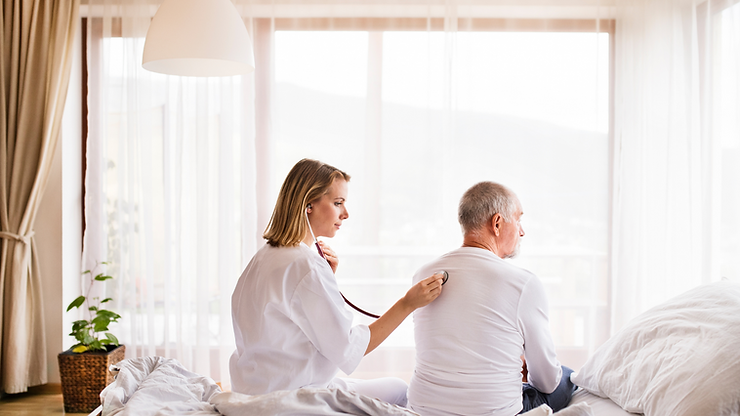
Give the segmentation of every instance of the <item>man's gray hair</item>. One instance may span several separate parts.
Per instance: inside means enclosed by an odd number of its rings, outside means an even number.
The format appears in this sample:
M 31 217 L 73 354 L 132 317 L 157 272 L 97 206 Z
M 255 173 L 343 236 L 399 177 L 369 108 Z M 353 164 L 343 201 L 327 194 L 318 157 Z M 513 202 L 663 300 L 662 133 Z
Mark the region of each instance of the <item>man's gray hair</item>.
M 506 222 L 510 222 L 514 217 L 517 206 L 516 197 L 514 193 L 504 186 L 495 182 L 485 181 L 477 184 L 468 189 L 460 199 L 458 211 L 458 219 L 464 233 L 466 234 L 480 229 L 493 218 L 496 213 L 500 214 Z

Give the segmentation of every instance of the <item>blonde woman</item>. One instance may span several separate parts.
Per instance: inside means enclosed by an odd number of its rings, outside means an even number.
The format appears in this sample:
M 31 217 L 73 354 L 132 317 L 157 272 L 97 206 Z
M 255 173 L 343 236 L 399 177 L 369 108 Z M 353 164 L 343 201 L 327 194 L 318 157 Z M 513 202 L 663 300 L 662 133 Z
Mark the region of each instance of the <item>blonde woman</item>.
M 340 369 L 348 375 L 354 371 L 363 356 L 371 352 L 390 335 L 410 313 L 436 299 L 441 292 L 442 275 L 432 275 L 416 284 L 384 314 L 369 325 L 353 325 L 353 316 L 344 303 L 334 276 L 338 263 L 335 253 L 321 242 L 321 251 L 315 245 L 313 235 L 332 238 L 349 216 L 346 206 L 349 175 L 338 169 L 315 160 L 303 159 L 294 166 L 283 183 L 270 222 L 264 235 L 267 242 L 254 256 L 240 277 L 232 297 L 232 317 L 237 347 L 230 360 L 232 390 L 247 394 L 261 394 L 304 387 L 327 387 L 338 388 L 378 398 L 387 402 L 405 406 L 407 385 L 403 380 L 390 377 L 371 380 L 343 379 L 335 377 Z

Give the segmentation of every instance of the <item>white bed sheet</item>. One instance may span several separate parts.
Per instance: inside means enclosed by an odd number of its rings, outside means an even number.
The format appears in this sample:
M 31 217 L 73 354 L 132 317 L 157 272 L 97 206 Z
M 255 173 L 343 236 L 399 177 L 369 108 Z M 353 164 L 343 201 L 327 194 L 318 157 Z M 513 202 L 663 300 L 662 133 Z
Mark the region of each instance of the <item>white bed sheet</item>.
M 101 392 L 102 416 L 244 416 L 301 416 L 320 415 L 324 416 L 357 415 L 419 416 L 409 410 L 366 396 L 337 389 L 300 389 L 253 396 L 222 391 L 212 379 L 190 372 L 174 359 L 149 356 L 123 361 L 115 365 L 117 373 L 116 380 Z
M 607 398 L 603 398 L 593 394 L 581 388 L 579 388 L 574 394 L 570 403 L 569 406 L 584 402 L 588 404 L 590 407 L 594 416 L 633 416 L 637 414 L 628 412 L 624 410 L 611 400 Z
M 255 396 L 249 396 L 236 393 L 222 393 L 217 385 L 211 379 L 188 371 L 175 360 L 158 357 L 143 357 L 132 360 L 126 360 L 116 366 L 120 369 L 114 383 L 107 387 L 101 395 L 103 406 L 103 416 L 140 416 L 187 415 L 194 416 L 219 415 L 234 416 L 247 414 L 252 415 L 288 416 L 301 415 L 340 415 L 351 414 L 408 416 L 416 414 L 405 409 L 356 394 L 342 392 L 335 389 L 305 389 Z M 587 403 L 593 416 L 634 416 L 609 399 L 596 396 L 581 388 L 574 394 L 569 407 L 583 403 Z M 577 412 L 572 414 L 588 414 Z

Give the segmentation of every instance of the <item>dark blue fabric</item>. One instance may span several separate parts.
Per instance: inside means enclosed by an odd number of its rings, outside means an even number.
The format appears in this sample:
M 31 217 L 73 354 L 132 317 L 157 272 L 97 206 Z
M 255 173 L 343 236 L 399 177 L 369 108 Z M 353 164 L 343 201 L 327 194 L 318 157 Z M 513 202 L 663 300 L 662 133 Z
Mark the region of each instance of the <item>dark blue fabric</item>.
M 551 394 L 545 394 L 540 392 L 528 383 L 523 383 L 523 389 L 522 393 L 523 401 L 523 410 L 519 413 L 523 413 L 538 407 L 543 404 L 547 404 L 554 412 L 556 412 L 566 407 L 569 403 L 573 394 L 577 388 L 570 380 L 570 376 L 573 370 L 565 366 L 562 366 L 562 376 L 558 387 Z

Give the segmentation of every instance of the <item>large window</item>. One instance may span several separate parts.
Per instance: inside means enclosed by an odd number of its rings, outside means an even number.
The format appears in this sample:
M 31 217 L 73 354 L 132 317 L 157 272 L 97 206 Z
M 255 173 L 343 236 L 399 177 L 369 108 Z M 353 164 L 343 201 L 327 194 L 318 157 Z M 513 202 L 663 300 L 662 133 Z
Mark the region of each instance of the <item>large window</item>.
M 511 187 L 523 201 L 525 235 L 517 264 L 536 273 L 547 287 L 551 303 L 551 326 L 562 359 L 577 367 L 585 361 L 591 347 L 600 344 L 608 326 L 608 276 L 610 121 L 610 33 L 585 32 L 463 31 L 451 34 L 440 31 L 330 31 L 278 30 L 275 35 L 274 182 L 278 184 L 298 159 L 309 156 L 331 163 L 351 174 L 348 221 L 330 243 L 340 255 L 339 283 L 347 298 L 365 308 L 381 314 L 404 294 L 417 267 L 462 244 L 456 217 L 457 202 L 464 190 L 478 181 L 493 180 Z M 410 318 L 374 353 L 363 362 L 360 371 L 374 372 L 381 362 L 393 362 L 400 375 L 406 375 L 413 365 L 413 325 Z
M 550 295 L 551 325 L 560 359 L 576 369 L 609 334 L 609 232 L 613 23 L 579 20 L 562 22 L 471 19 L 459 30 L 444 30 L 440 19 L 349 19 L 251 19 L 256 54 L 260 67 L 254 76 L 215 78 L 169 77 L 144 71 L 139 64 L 147 18 L 128 25 L 116 18 L 89 19 L 90 131 L 87 201 L 100 214 L 86 236 L 87 256 L 113 262 L 115 307 L 124 315 L 117 332 L 133 355 L 161 355 L 176 358 L 191 370 L 228 384 L 228 358 L 234 348 L 229 301 L 236 279 L 258 247 L 282 180 L 299 158 L 311 157 L 330 163 L 352 174 L 348 206 L 350 217 L 337 237 L 327 242 L 340 254 L 339 285 L 346 296 L 360 307 L 381 314 L 405 293 L 417 268 L 461 244 L 462 238 L 456 217 L 458 199 L 467 188 L 482 180 L 498 181 L 514 190 L 523 204 L 525 233 L 520 257 L 511 261 L 539 275 Z M 365 358 L 353 377 L 396 375 L 409 380 L 414 362 L 413 322 L 409 318 L 381 347 Z M 370 322 L 357 313 L 356 322 Z

